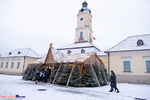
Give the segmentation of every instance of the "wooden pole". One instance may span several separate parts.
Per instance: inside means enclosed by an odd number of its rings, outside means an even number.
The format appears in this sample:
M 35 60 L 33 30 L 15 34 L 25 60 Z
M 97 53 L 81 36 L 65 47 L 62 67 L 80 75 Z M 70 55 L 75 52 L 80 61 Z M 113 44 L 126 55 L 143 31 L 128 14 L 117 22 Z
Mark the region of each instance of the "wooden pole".
M 70 74 L 68 81 L 66 85 L 66 87 L 68 87 L 71 77 L 74 67 L 73 67 Z
M 60 65 L 57 71 L 53 81 L 52 83 L 53 85 L 56 79 L 56 77 L 60 68 Z
M 96 75 L 92 65 L 91 66 L 93 71 L 97 82 L 99 87 L 100 87 L 100 85 Z

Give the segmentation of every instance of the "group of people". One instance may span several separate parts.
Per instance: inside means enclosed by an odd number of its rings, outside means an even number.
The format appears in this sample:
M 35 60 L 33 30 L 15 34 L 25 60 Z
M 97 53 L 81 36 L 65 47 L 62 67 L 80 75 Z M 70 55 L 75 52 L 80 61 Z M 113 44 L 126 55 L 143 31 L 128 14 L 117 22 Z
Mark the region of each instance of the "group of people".
M 51 68 L 50 70 L 48 67 L 46 71 L 40 71 L 42 72 L 37 71 L 36 74 L 36 84 L 40 81 L 47 83 L 48 80 L 51 72 Z
M 36 74 L 36 84 L 40 81 L 47 83 L 47 81 L 49 78 L 51 72 L 51 68 L 50 70 L 48 67 L 46 71 L 40 71 L 42 72 L 37 71 Z M 112 92 L 114 87 L 115 91 L 117 90 L 117 93 L 119 93 L 119 91 L 117 87 L 116 80 L 116 76 L 114 72 L 112 71 L 111 70 L 110 83 L 111 88 L 109 92 Z

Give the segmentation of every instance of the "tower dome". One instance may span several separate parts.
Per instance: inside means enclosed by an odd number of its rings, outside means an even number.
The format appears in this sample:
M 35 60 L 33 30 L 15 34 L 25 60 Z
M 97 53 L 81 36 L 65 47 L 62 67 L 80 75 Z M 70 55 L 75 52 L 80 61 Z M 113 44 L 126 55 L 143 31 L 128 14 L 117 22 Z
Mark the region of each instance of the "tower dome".
M 82 12 L 87 12 L 91 13 L 91 10 L 87 8 L 88 2 L 87 4 L 86 0 L 82 3 L 82 7 L 79 11 L 79 13 Z
M 87 7 L 88 3 L 85 1 L 82 3 L 83 7 Z

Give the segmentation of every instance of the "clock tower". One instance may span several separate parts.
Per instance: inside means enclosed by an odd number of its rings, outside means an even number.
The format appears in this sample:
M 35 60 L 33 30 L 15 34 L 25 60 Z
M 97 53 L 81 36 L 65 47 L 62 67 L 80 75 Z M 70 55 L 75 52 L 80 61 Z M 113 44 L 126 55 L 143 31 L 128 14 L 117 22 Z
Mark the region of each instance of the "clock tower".
M 93 32 L 92 29 L 92 19 L 91 10 L 87 8 L 88 2 L 87 4 L 86 0 L 82 3 L 82 7 L 79 11 L 77 15 L 77 27 L 75 31 L 75 42 L 88 42 L 92 43 Z

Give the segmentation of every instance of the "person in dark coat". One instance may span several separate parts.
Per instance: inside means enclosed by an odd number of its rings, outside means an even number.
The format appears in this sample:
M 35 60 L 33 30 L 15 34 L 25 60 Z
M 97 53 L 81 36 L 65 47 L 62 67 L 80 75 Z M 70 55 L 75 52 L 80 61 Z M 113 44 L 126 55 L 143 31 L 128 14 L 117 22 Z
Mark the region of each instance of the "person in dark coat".
M 110 87 L 111 85 L 111 90 L 108 92 L 112 92 L 114 87 L 115 91 L 117 90 L 117 93 L 119 93 L 119 91 L 116 84 L 116 76 L 114 72 L 112 71 L 111 70 L 110 83 L 111 81 Z
M 49 71 L 48 70 L 44 73 L 44 78 L 46 84 L 47 82 L 48 77 L 49 79 Z
M 36 85 L 38 83 L 40 78 L 39 76 L 40 74 L 38 70 L 36 73 Z
M 49 77 L 51 74 L 51 67 L 49 70 Z

